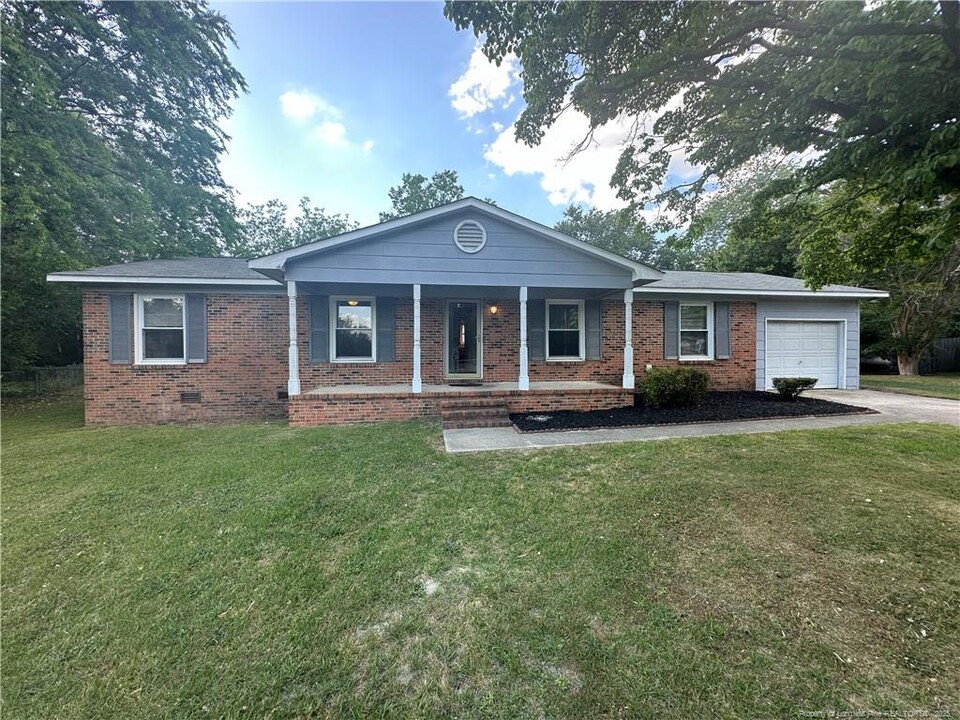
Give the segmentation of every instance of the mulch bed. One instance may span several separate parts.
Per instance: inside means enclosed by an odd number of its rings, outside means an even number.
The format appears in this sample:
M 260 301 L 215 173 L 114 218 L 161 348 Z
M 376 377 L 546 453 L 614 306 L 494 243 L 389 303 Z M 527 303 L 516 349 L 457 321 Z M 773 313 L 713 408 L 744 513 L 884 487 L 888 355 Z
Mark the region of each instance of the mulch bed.
M 709 394 L 696 407 L 667 409 L 648 408 L 642 405 L 638 396 L 638 406 L 599 411 L 569 411 L 514 413 L 509 416 L 519 432 L 538 432 L 564 430 L 609 428 L 745 420 L 876 413 L 870 409 L 804 396 L 792 401 L 782 400 L 777 394 L 764 392 L 714 392 Z

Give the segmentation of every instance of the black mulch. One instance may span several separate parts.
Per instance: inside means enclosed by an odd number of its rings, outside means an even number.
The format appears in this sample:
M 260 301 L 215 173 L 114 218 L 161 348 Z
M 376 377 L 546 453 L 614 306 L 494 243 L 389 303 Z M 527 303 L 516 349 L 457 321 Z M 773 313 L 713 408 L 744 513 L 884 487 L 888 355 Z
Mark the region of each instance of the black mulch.
M 763 392 L 714 392 L 708 394 L 698 406 L 686 408 L 659 409 L 642 406 L 638 397 L 638 406 L 601 411 L 562 411 L 515 413 L 509 416 L 520 432 L 532 432 L 692 423 L 853 414 L 872 414 L 874 410 L 804 396 L 792 401 L 781 400 L 778 394 Z

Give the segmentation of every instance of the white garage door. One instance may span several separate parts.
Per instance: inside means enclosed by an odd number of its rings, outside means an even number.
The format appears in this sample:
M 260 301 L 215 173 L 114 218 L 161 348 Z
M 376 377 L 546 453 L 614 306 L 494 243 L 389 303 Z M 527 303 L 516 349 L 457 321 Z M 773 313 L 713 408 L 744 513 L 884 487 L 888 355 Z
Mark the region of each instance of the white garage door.
M 766 386 L 771 389 L 774 377 L 813 377 L 818 379 L 817 388 L 838 388 L 840 379 L 840 345 L 841 323 L 804 321 L 771 321 L 766 324 Z

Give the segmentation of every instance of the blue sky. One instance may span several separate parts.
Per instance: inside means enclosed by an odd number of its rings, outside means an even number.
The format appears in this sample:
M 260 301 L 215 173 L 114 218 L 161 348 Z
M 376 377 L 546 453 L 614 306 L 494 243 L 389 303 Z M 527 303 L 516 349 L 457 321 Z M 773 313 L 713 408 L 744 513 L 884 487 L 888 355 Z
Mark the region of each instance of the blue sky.
M 624 130 L 616 125 L 599 134 L 598 143 L 566 164 L 562 159 L 586 131 L 585 119 L 575 113 L 561 119 L 538 148 L 528 148 L 514 141 L 511 125 L 522 108 L 519 64 L 512 58 L 498 68 L 484 60 L 470 31 L 459 31 L 442 16 L 442 3 L 214 3 L 231 23 L 238 45 L 230 56 L 249 84 L 249 93 L 236 101 L 234 113 L 225 125 L 232 138 L 221 166 L 226 180 L 236 188 L 240 202 L 261 202 L 276 196 L 292 206 L 303 195 L 332 212 L 345 212 L 363 224 L 375 222 L 379 211 L 388 208 L 387 190 L 406 172 L 429 174 L 447 168 L 457 170 L 467 194 L 493 198 L 500 206 L 552 226 L 570 201 L 583 202 L 607 209 L 620 205 L 608 185 Z

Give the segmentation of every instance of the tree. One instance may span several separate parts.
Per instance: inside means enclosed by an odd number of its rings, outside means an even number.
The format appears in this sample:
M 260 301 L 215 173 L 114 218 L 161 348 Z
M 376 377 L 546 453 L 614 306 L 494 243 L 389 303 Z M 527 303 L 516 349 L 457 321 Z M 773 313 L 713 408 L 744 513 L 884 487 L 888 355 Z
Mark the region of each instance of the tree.
M 381 222 L 423 211 L 461 199 L 465 192 L 459 181 L 457 171 L 444 170 L 435 173 L 429 180 L 425 175 L 404 173 L 400 185 L 391 187 L 388 193 L 391 203 L 391 210 L 379 213 Z
M 497 64 L 512 53 L 522 62 L 526 106 L 515 125 L 518 139 L 536 145 L 561 113 L 571 107 L 585 114 L 593 130 L 613 120 L 632 120 L 632 132 L 625 144 L 613 181 L 623 198 L 640 204 L 657 201 L 687 216 L 704 192 L 752 159 L 768 155 L 805 154 L 809 162 L 798 171 L 794 192 L 810 192 L 842 180 L 893 202 L 910 201 L 957 205 L 960 183 L 960 131 L 955 112 L 960 103 L 960 7 L 955 0 L 880 3 L 834 2 L 697 3 L 678 0 L 669 3 L 583 2 L 483 3 L 448 1 L 444 13 L 460 28 L 470 27 L 483 41 L 483 52 Z M 678 151 L 703 171 L 689 182 L 670 182 L 669 163 Z
M 605 212 L 592 208 L 585 209 L 576 205 L 570 205 L 565 210 L 562 219 L 555 225 L 555 229 L 565 234 L 640 263 L 652 264 L 656 261 L 657 245 L 653 231 L 641 220 L 635 219 L 629 210 L 617 210 Z
M 226 137 L 217 121 L 229 113 L 231 100 L 246 88 L 243 79 L 227 59 L 226 48 L 234 39 L 226 19 L 199 3 L 55 3 L 21 2 L 0 5 L 3 39 L 0 84 L 2 152 L 2 302 L 3 368 L 64 359 L 78 352 L 79 300 L 77 291 L 45 283 L 47 272 L 139 259 L 189 254 L 218 254 L 235 231 L 232 203 L 216 163 Z
M 565 234 L 635 261 L 660 269 L 693 269 L 693 256 L 680 235 L 673 235 L 658 239 L 654 229 L 641 217 L 637 217 L 630 208 L 605 212 L 594 208 L 585 208 L 575 205 L 569 205 L 560 221 L 555 225 L 555 229 Z
M 774 215 L 769 212 L 771 183 L 791 178 L 793 167 L 767 158 L 750 163 L 733 178 L 709 195 L 699 206 L 683 236 L 697 269 L 724 272 L 756 272 L 795 277 L 798 271 L 797 260 L 799 248 L 790 223 L 789 212 Z
M 960 215 L 943 206 L 906 202 L 891 204 L 841 186 L 832 190 L 804 225 L 797 225 L 802 235 L 799 261 L 804 276 L 814 288 L 829 283 L 863 284 L 888 289 L 891 298 L 872 314 L 888 318 L 892 330 L 888 346 L 896 351 L 899 370 L 904 375 L 917 375 L 920 357 L 953 323 L 960 310 Z
M 359 226 L 345 214 L 327 214 L 323 208 L 311 206 L 309 197 L 303 197 L 299 203 L 299 213 L 290 220 L 287 205 L 276 198 L 262 204 L 251 204 L 238 212 L 239 230 L 236 241 L 229 246 L 230 253 L 236 257 L 252 258 L 270 254 L 347 232 Z

